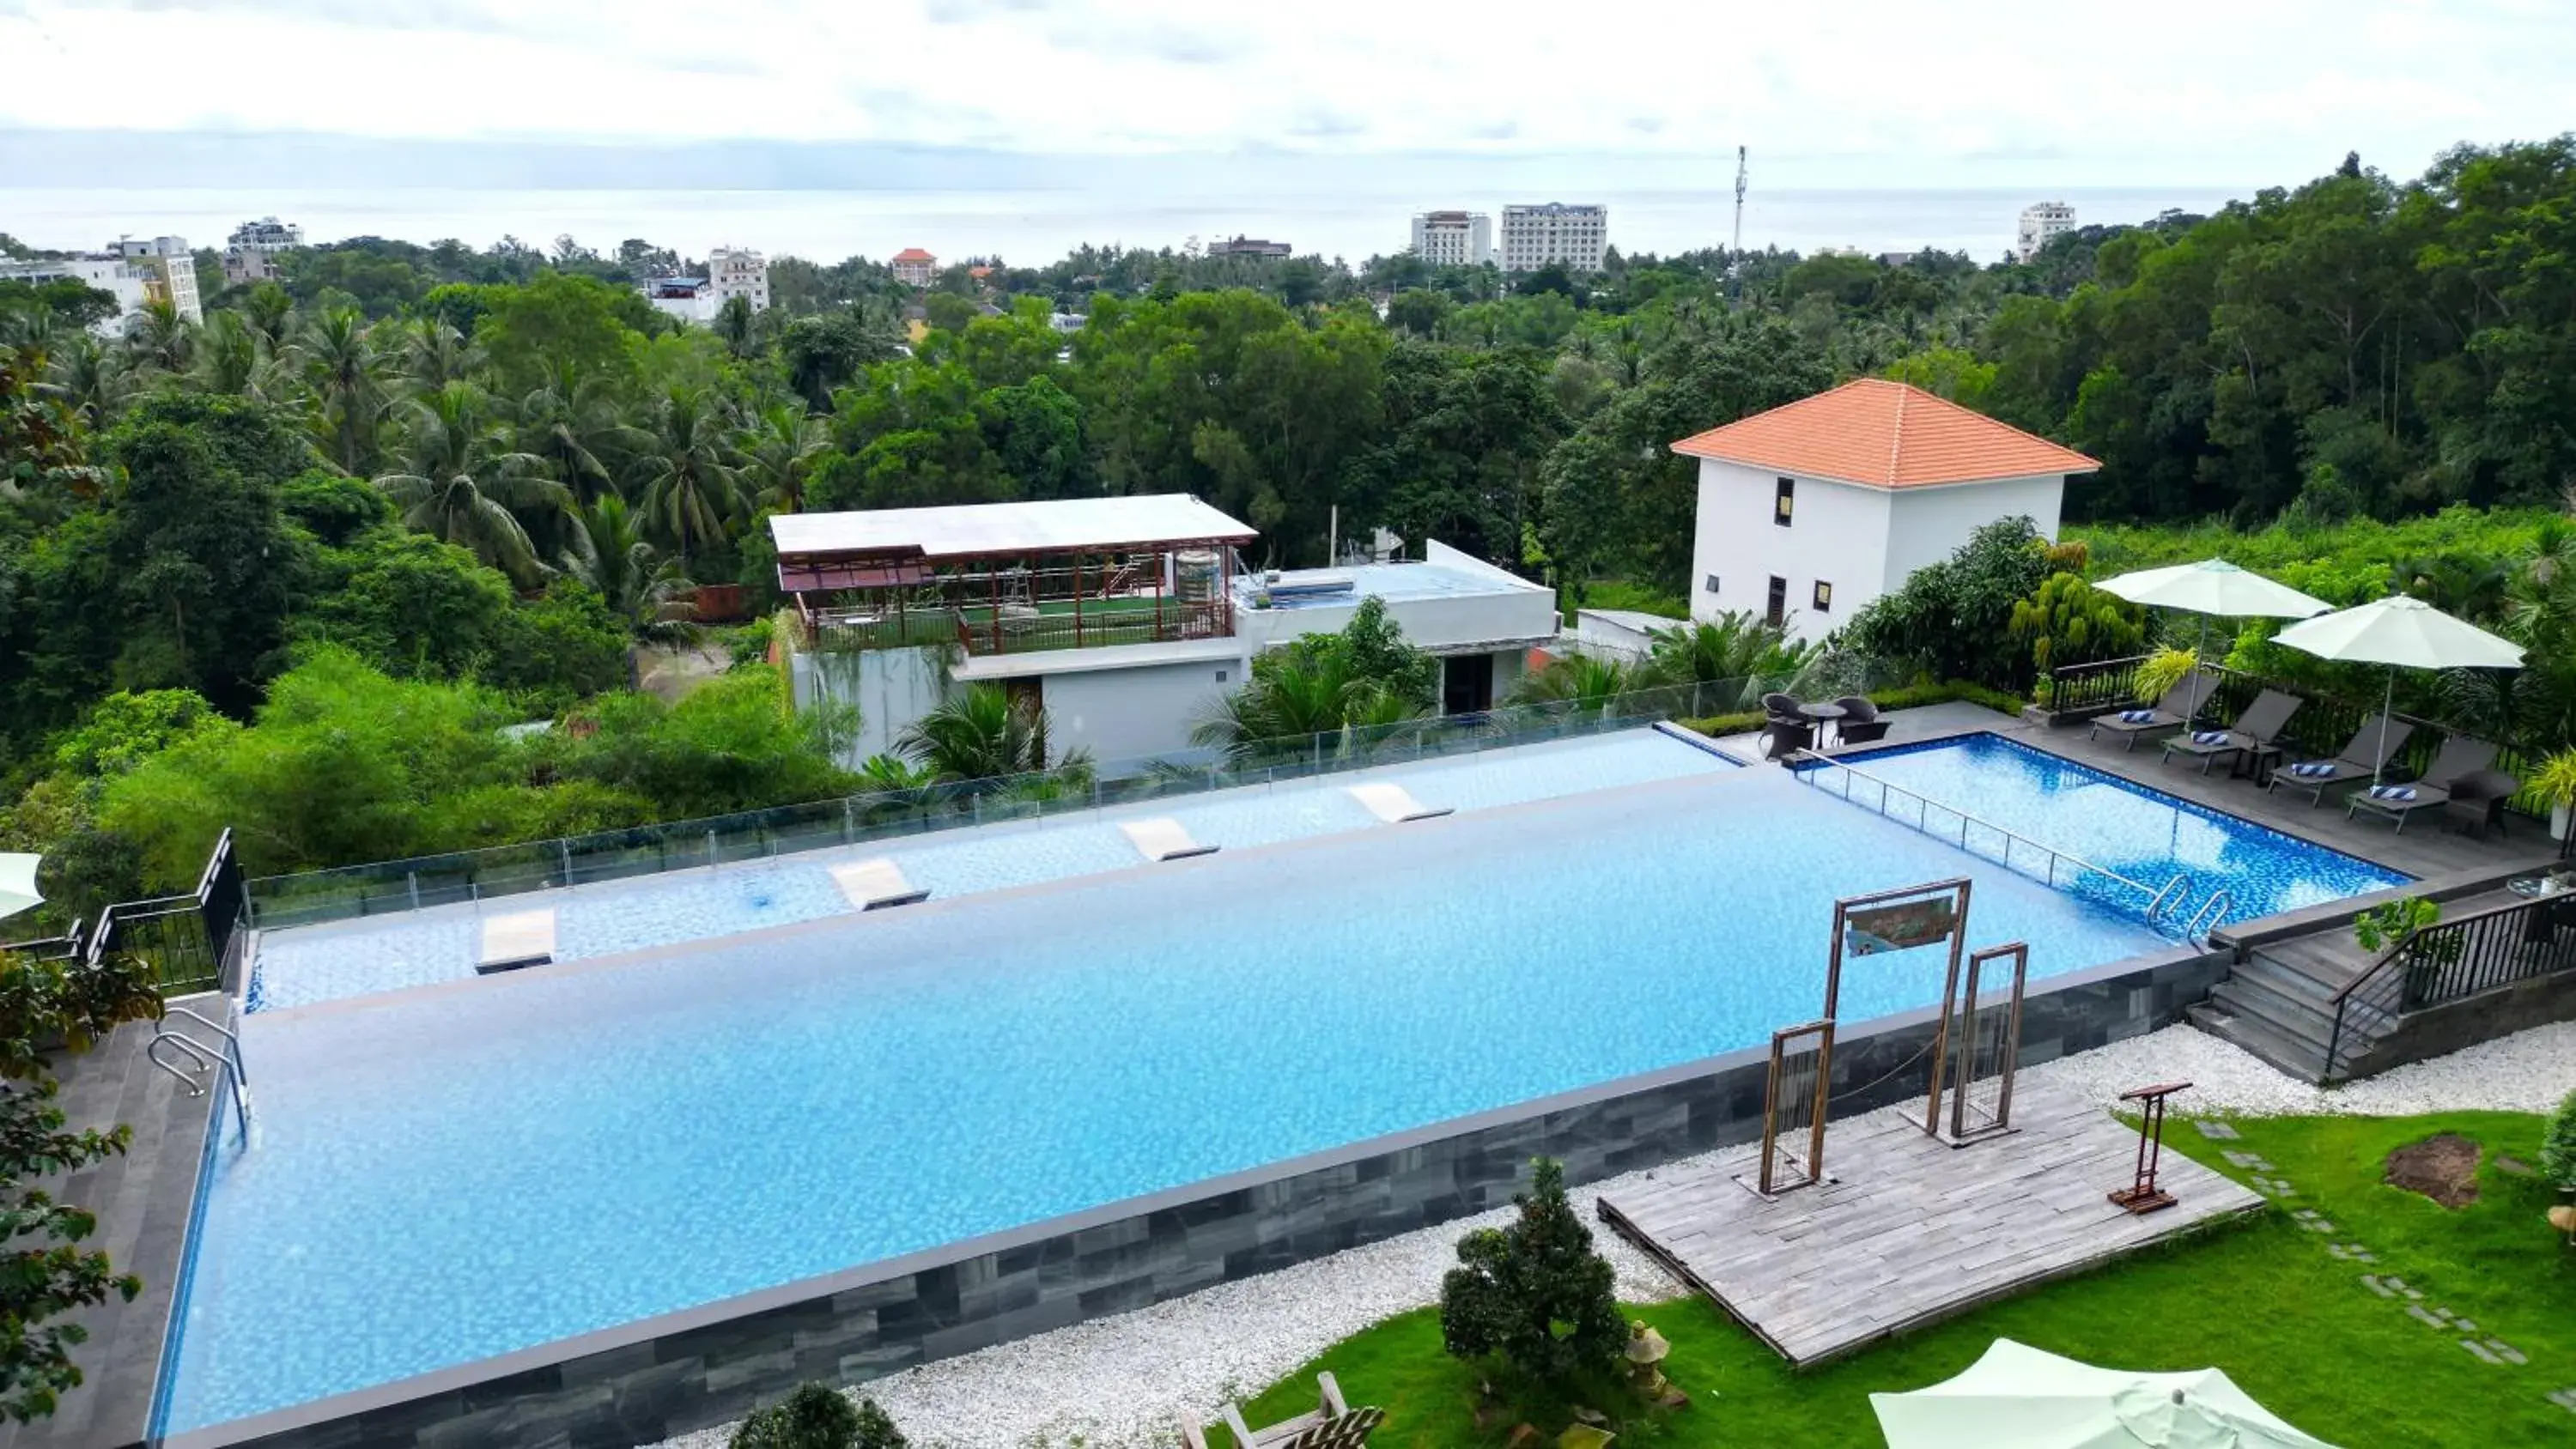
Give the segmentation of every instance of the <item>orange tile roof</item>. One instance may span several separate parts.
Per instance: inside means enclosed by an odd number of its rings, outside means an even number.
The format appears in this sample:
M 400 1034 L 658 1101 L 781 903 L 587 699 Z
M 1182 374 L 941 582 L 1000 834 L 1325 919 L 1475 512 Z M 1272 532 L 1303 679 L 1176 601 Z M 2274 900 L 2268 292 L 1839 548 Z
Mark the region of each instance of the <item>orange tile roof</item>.
M 2100 467 L 2096 460 L 1903 383 L 1880 379 L 1862 379 L 1673 443 L 1676 453 L 1888 489 L 2029 476 L 2091 472 Z
M 904 250 L 896 255 L 893 260 L 898 261 L 932 261 L 936 258 L 927 251 L 917 247 L 912 247 Z

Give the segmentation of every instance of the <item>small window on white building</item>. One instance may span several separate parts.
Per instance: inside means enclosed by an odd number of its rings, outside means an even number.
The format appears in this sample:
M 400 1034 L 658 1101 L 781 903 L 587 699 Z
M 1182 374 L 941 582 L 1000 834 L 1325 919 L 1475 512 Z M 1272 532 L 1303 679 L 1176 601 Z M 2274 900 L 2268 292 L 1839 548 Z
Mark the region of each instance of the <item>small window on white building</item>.
M 1773 575 L 1769 580 L 1766 601 L 1765 620 L 1770 626 L 1777 627 L 1785 624 L 1787 588 L 1787 579 Z
M 1720 576 L 1716 574 L 1710 574 L 1705 577 L 1704 584 L 1705 591 L 1713 596 L 1720 593 Z
M 1812 606 L 1815 611 L 1821 613 L 1830 612 L 1833 587 L 1830 582 L 1819 580 L 1813 584 Z
M 1787 527 L 1792 525 L 1794 505 L 1794 479 L 1779 476 L 1776 481 L 1774 523 L 1779 526 Z

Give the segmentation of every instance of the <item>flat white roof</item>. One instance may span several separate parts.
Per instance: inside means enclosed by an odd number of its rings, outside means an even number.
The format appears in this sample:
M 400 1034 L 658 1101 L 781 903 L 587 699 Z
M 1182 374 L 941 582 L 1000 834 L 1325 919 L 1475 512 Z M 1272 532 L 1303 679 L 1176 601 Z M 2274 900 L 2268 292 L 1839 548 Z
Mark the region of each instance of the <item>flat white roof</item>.
M 769 524 L 781 556 L 849 553 L 911 555 L 932 559 L 1068 551 L 1079 548 L 1147 546 L 1220 540 L 1249 543 L 1256 535 L 1251 527 L 1185 494 L 840 512 L 773 515 Z

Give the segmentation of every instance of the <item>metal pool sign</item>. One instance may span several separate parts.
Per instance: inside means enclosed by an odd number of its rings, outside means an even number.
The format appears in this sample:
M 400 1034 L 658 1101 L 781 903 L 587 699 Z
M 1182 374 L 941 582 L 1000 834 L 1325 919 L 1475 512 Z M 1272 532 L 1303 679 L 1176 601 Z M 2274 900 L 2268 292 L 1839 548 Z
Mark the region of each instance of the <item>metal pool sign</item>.
M 1947 891 L 1936 896 L 1848 910 L 1844 913 L 1846 956 L 1864 956 L 1928 945 L 1949 939 L 1959 926 L 1957 896 Z

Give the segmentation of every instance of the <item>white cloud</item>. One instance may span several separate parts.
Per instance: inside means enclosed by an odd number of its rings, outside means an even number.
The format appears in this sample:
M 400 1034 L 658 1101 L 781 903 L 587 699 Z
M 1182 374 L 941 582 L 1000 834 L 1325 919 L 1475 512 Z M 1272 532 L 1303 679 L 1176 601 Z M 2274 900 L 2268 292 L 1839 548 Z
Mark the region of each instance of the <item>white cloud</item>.
M 2565 125 L 2576 65 L 2561 6 L 2539 0 L 2192 0 L 2112 11 L 2049 0 L 1994 0 L 1960 11 L 1904 0 L 1844 0 L 1828 9 L 1641 0 L 1605 13 L 1391 6 L 1369 0 L 1226 7 L 1199 0 L 622 0 L 0 0 L 0 53 L 34 56 L 0 93 L 0 126 L 306 130 L 356 136 L 660 141 L 729 138 L 962 144 L 1046 153 L 1225 151 L 1722 154 L 1736 146 L 1942 185 L 1986 167 L 2043 168 L 2078 184 L 2314 175 L 2350 148 L 2403 175 L 2455 140 L 2545 136 Z

